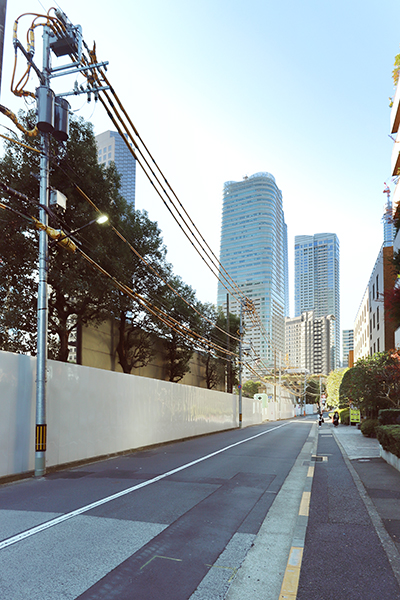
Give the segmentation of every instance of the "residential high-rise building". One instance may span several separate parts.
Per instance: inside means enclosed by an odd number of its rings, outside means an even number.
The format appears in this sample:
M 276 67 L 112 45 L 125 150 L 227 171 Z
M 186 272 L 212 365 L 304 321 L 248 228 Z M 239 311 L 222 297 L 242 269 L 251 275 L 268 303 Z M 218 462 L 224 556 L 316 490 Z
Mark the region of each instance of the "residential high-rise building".
M 121 176 L 121 194 L 130 205 L 135 209 L 135 194 L 136 172 L 136 161 L 127 147 L 125 142 L 118 132 L 107 131 L 95 137 L 98 148 L 98 159 L 99 163 L 108 166 L 112 160 Z M 133 146 L 130 141 L 129 146 Z
M 342 335 L 342 342 L 343 360 L 342 365 L 344 368 L 349 367 L 349 355 L 351 351 L 354 351 L 354 330 L 353 329 L 349 330 L 343 330 Z
M 329 316 L 331 320 L 330 327 L 334 329 L 331 339 L 332 349 L 330 353 L 331 361 L 330 371 L 340 367 L 340 309 L 339 256 L 339 241 L 335 233 L 321 233 L 313 235 L 303 235 L 295 237 L 295 316 L 300 316 L 303 312 L 313 310 L 316 317 L 320 318 Z
M 318 374 L 326 374 L 330 372 L 332 361 L 332 354 L 334 347 L 335 320 L 333 316 L 329 315 L 321 317 L 316 317 L 314 311 L 305 311 L 300 316 L 285 319 L 285 354 L 288 360 L 290 369 L 297 369 L 301 372 L 317 375 Z
M 366 358 L 369 354 L 370 341 L 369 320 L 369 315 L 370 311 L 369 302 L 369 290 L 367 286 L 355 319 L 354 326 L 354 364 L 360 358 Z
M 245 333 L 245 344 L 250 345 L 260 359 L 260 363 L 271 368 L 278 352 L 284 354 L 284 320 L 288 312 L 288 273 L 287 228 L 284 218 L 281 192 L 277 186 L 274 176 L 264 171 L 244 178 L 241 182 L 229 181 L 224 184 L 220 254 L 220 263 L 239 287 L 244 296 L 251 300 L 261 320 L 262 328 L 254 327 L 248 316 L 244 313 Z M 217 303 L 226 310 L 227 289 L 219 282 Z M 230 312 L 239 315 L 240 307 L 237 297 L 230 295 L 229 302 Z

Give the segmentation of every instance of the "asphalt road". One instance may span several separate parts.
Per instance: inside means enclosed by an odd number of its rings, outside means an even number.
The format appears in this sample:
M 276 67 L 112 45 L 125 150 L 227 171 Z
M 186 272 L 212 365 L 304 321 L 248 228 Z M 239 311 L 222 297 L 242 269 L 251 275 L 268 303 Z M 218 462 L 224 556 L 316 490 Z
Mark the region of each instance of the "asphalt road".
M 163 446 L 53 474 L 39 480 L 32 479 L 0 487 L 0 595 L 3 600 L 93 600 L 97 599 L 174 600 L 216 600 L 224 598 L 233 578 L 253 544 L 262 524 L 309 437 L 314 422 L 298 419 L 221 433 Z M 279 589 L 293 533 L 289 530 L 283 537 L 277 535 L 273 554 L 284 558 L 268 574 L 272 589 Z M 301 494 L 304 483 L 294 479 L 290 486 L 290 493 Z M 289 520 L 293 511 L 297 514 L 298 505 L 291 510 L 289 501 L 284 520 Z

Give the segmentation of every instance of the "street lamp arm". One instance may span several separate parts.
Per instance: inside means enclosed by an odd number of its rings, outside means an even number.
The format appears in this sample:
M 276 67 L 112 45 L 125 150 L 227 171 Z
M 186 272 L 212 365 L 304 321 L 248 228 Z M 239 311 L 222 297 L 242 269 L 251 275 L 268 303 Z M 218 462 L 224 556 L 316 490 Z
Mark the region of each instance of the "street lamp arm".
M 44 224 L 40 221 L 33 217 L 32 218 L 37 229 L 45 231 L 49 237 L 53 240 L 50 244 L 50 248 L 53 245 L 58 243 L 64 247 L 68 250 L 74 253 L 77 249 L 77 245 L 61 230 L 57 230 Z

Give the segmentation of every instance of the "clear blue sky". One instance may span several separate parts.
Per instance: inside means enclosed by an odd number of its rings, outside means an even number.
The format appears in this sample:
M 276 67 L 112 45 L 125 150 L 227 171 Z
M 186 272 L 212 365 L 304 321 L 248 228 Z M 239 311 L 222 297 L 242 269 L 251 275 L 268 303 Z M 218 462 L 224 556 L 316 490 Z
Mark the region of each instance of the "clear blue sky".
M 282 192 L 286 221 L 288 225 L 291 298 L 293 293 L 294 235 L 334 232 L 339 236 L 341 251 L 341 328 L 351 328 L 383 239 L 384 181 L 392 188 L 390 166 L 393 143 L 389 136 L 389 98 L 393 93 L 391 74 L 395 54 L 399 52 L 400 3 L 396 0 L 346 0 L 284 0 L 279 3 L 271 0 L 98 0 L 94 2 L 70 0 L 59 5 L 74 24 L 81 24 L 84 38 L 89 45 L 96 39 L 98 59 L 109 61 L 108 76 L 140 133 L 201 232 L 218 256 L 223 183 L 260 171 L 272 172 Z M 216 302 L 216 281 L 191 248 L 139 170 L 136 205 L 159 223 L 175 272 L 194 287 L 200 300 Z M 43 12 L 56 3 L 34 0 L 8 0 L 1 102 L 16 113 L 25 103 L 9 94 L 13 58 L 12 23 L 23 12 Z M 72 99 L 72 109 L 94 124 L 96 134 L 113 127 L 101 105 L 86 105 L 84 96 Z M 19 37 L 23 42 L 30 18 L 20 19 Z M 41 65 L 41 29 L 36 30 L 37 63 Z M 56 91 L 66 91 L 73 83 L 65 78 L 56 82 Z M 38 81 L 32 76 L 29 88 L 34 89 Z M 10 127 L 10 122 L 1 116 L 0 123 Z

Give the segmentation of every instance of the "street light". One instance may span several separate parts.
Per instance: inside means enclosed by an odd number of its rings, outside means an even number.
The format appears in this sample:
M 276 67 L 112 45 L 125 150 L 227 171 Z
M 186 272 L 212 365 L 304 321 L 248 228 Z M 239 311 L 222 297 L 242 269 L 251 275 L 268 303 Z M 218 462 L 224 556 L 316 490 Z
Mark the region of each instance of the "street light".
M 108 221 L 108 215 L 103 214 L 98 217 L 94 219 L 82 226 L 76 229 L 69 233 L 65 233 L 61 230 L 53 230 L 53 232 L 47 231 L 48 235 L 52 238 L 53 242 L 50 242 L 49 247 L 51 248 L 59 243 L 67 247 L 69 246 L 65 243 L 63 244 L 61 243 L 66 241 L 71 242 L 70 238 L 74 235 L 79 232 L 85 228 L 94 224 L 95 223 L 99 224 L 103 224 Z

